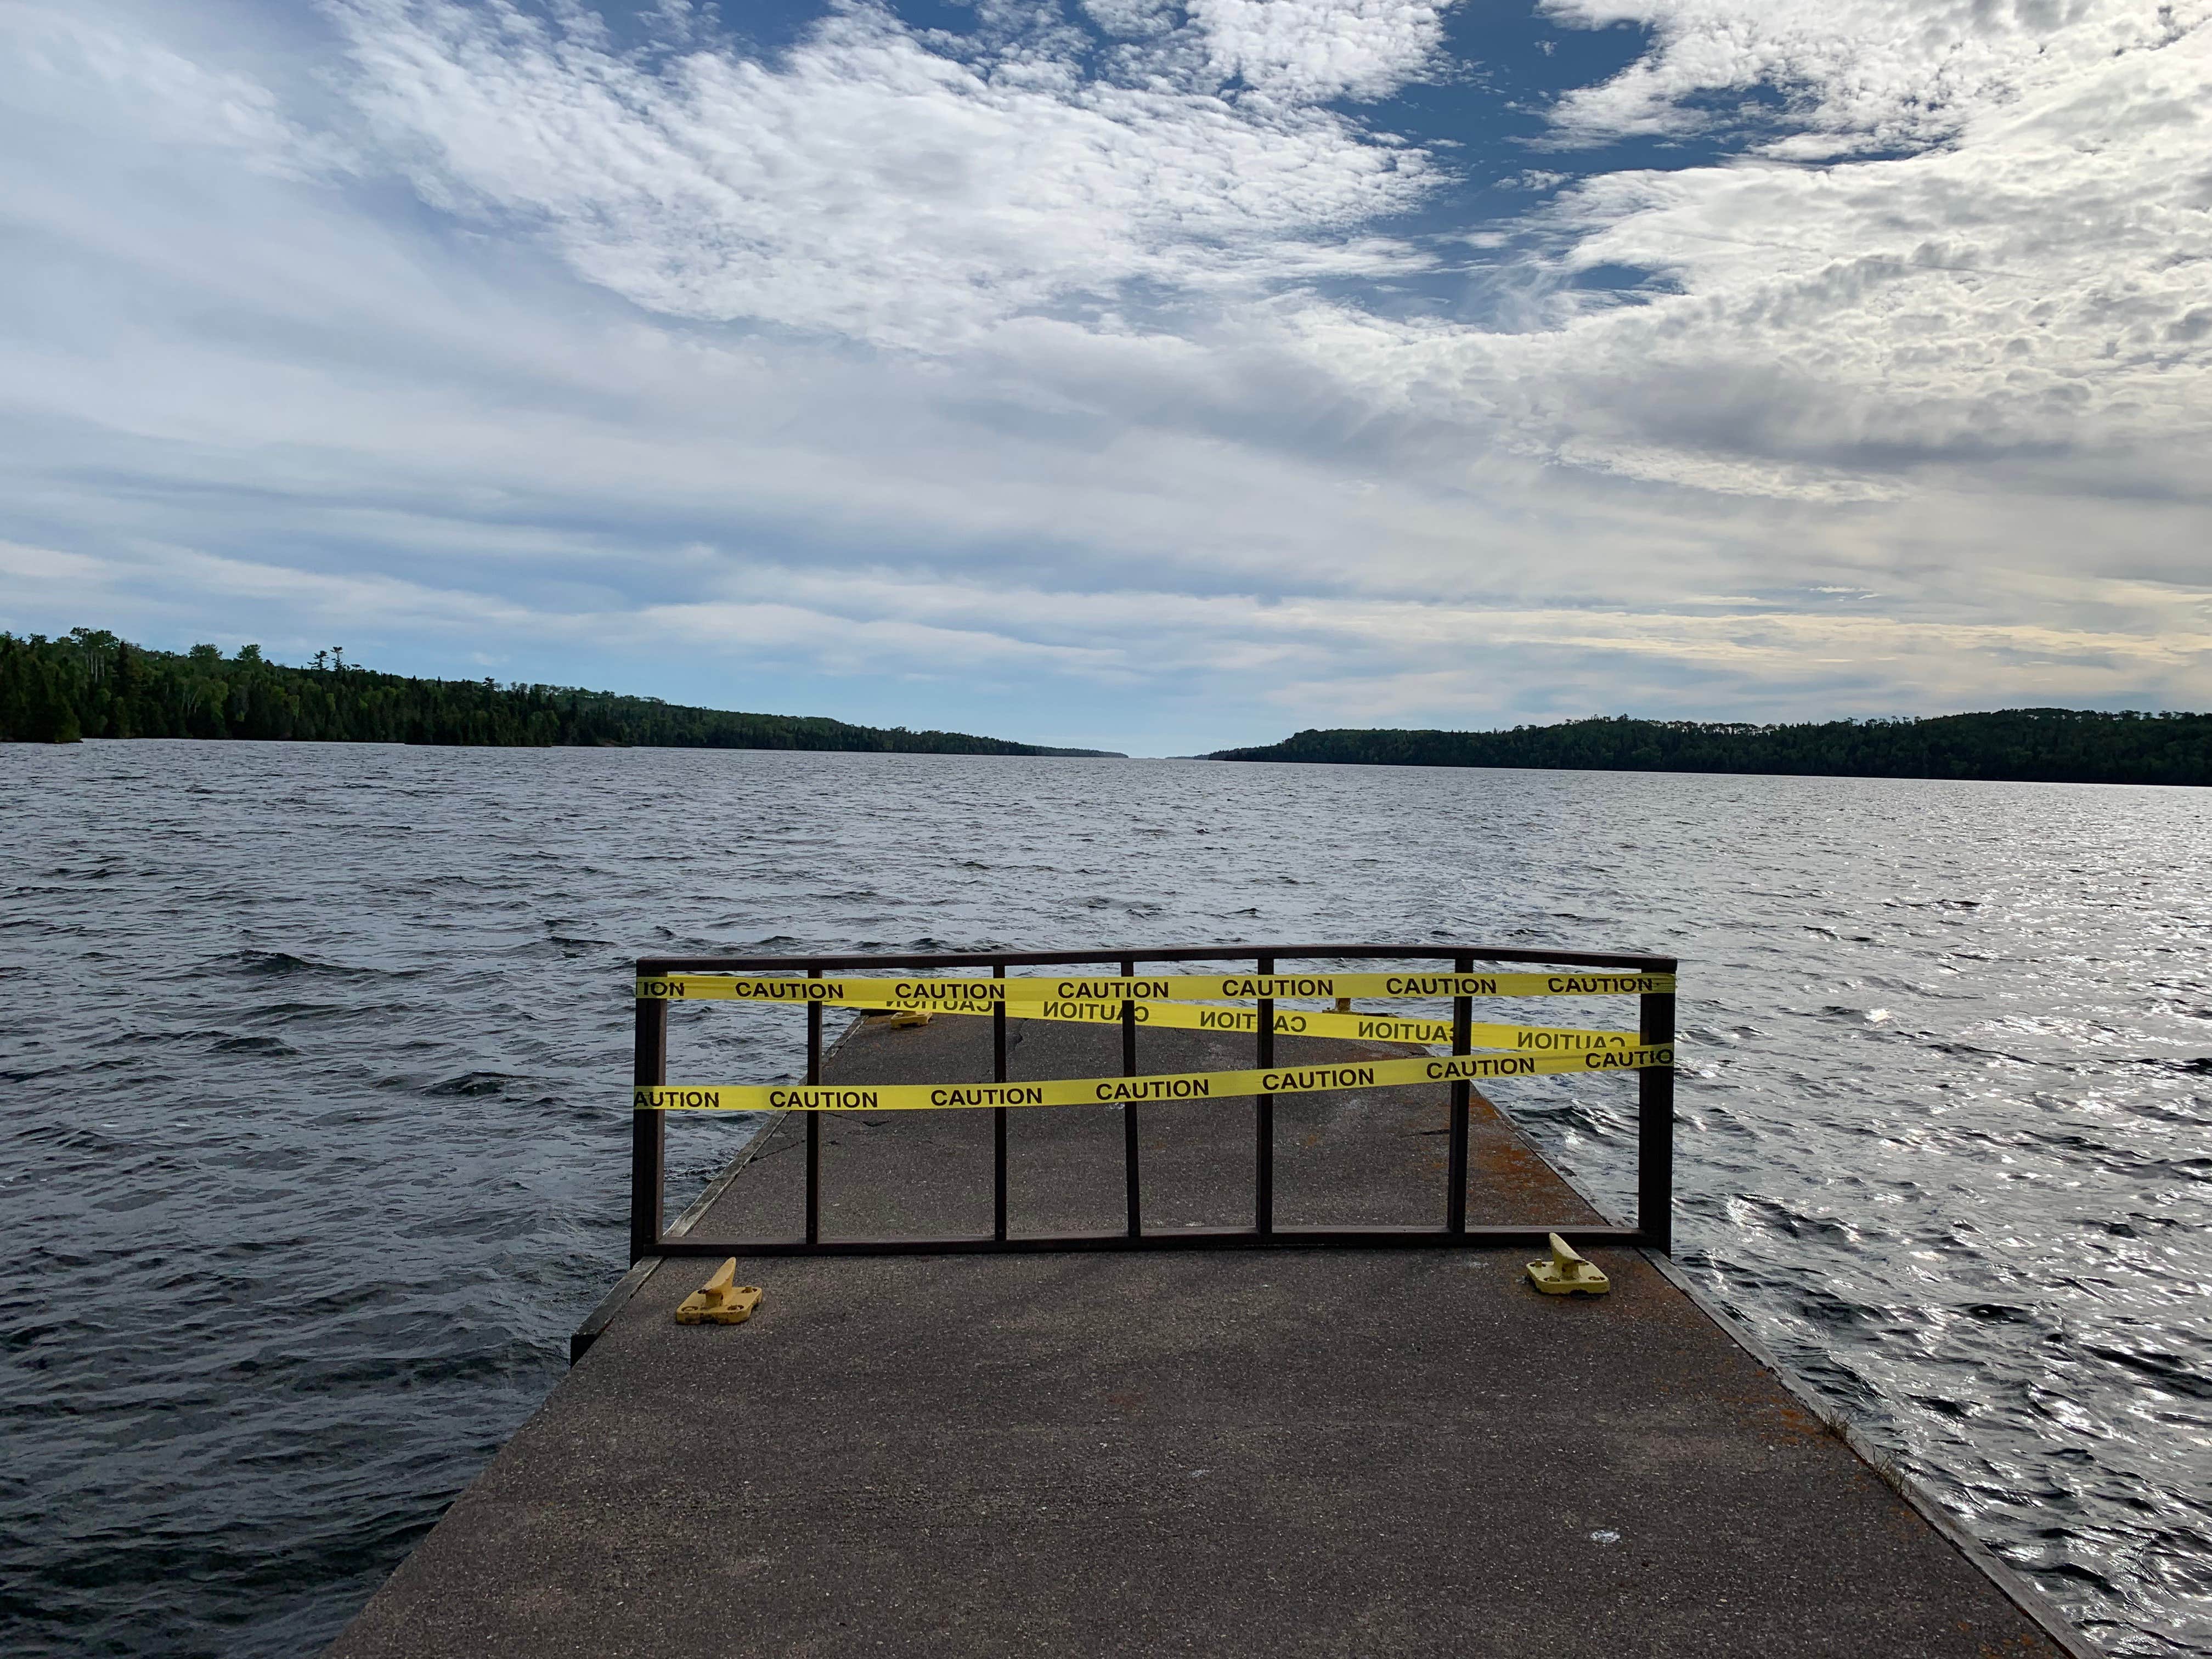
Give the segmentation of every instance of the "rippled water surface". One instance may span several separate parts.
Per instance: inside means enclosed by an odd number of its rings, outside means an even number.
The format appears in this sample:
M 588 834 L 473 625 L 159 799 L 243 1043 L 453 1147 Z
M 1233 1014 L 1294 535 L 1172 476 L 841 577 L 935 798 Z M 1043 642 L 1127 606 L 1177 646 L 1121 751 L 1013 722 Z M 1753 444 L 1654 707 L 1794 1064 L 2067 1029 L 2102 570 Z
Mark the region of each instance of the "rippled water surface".
M 647 951 L 1034 947 L 1238 940 L 1438 939 L 1660 950 L 1684 958 L 1680 1255 L 1698 1277 L 1984 1539 L 2122 1653 L 2212 1656 L 2212 794 L 2170 790 L 1821 780 L 681 751 L 514 751 L 137 742 L 0 750 L 6 860 L 0 875 L 0 1213 L 9 1268 L 0 1289 L 0 1648 L 10 1653 L 299 1655 L 331 1636 L 559 1377 L 568 1333 L 622 1266 L 630 957 Z M 1620 1081 L 1554 1079 L 1494 1091 L 1589 1185 L 1624 1192 L 1632 1147 Z M 699 1075 L 773 1079 L 793 1064 L 784 1012 L 731 1007 L 681 1033 Z M 743 1126 L 684 1121 L 671 1139 L 678 1187 L 710 1173 Z

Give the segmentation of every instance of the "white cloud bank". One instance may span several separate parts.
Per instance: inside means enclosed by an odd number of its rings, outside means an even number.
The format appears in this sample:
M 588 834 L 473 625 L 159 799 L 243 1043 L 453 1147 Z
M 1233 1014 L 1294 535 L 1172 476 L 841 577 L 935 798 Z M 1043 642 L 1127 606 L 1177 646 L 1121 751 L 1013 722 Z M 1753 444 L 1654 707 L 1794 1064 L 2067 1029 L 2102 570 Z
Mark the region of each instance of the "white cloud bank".
M 1193 76 L 1180 40 L 1125 48 L 1119 77 L 1088 78 L 1048 19 L 1014 19 L 965 57 L 947 56 L 886 12 L 863 6 L 831 14 L 775 65 L 711 49 L 644 60 L 596 37 L 494 8 L 351 0 L 338 12 L 360 73 L 354 92 L 431 200 L 486 212 L 524 215 L 561 247 L 579 272 L 658 313 L 720 321 L 755 319 L 912 349 L 956 349 L 1013 316 L 1109 308 L 1132 287 L 1219 295 L 1324 276 L 1374 275 L 1423 263 L 1406 246 L 1356 234 L 1362 224 L 1418 202 L 1428 168 L 1420 151 L 1376 144 L 1313 100 L 1352 90 L 1377 97 L 1419 66 L 1437 31 L 1432 9 L 1221 0 L 1199 29 L 1213 75 Z M 1267 95 L 1238 102 L 1224 83 L 1238 76 Z
M 1558 130 L 1583 141 L 1700 123 L 1699 94 L 1773 86 L 1800 105 L 1769 158 L 1817 137 L 1834 148 L 1948 141 L 1909 156 L 1814 168 L 1777 159 L 1594 177 L 1549 210 L 1530 271 L 1553 283 L 1549 302 L 1510 334 L 1463 323 L 1394 324 L 1358 303 L 1317 299 L 1316 279 L 1401 276 L 1431 263 L 1412 242 L 1364 233 L 1437 190 L 1436 162 L 1315 101 L 1346 94 L 1376 99 L 1434 64 L 1441 23 L 1434 8 L 1300 0 L 1208 0 L 1105 78 L 1042 13 L 956 62 L 883 11 L 839 13 L 773 65 L 708 49 L 650 60 L 501 10 L 357 0 L 346 9 L 365 102 L 433 198 L 532 216 L 584 274 L 656 313 L 822 331 L 912 350 L 981 349 L 1018 319 L 1054 317 L 1109 333 L 1151 326 L 1212 340 L 1272 297 L 1267 334 L 1371 408 L 1409 411 L 1554 459 L 1702 487 L 1845 497 L 1895 490 L 1912 466 L 2056 448 L 2120 455 L 2203 430 L 2212 340 L 2203 93 L 2212 87 L 2212 9 L 1770 4 L 1559 5 L 1554 15 L 1587 26 L 1633 20 L 1656 31 L 1652 52 L 1619 77 L 1560 100 Z M 1607 264 L 1645 270 L 1671 292 L 1594 308 L 1564 280 Z
M 185 40 L 168 15 L 1 4 L 0 146 L 17 259 L 0 277 L 10 518 L 1 623 L 106 621 L 319 645 L 342 623 L 429 665 L 468 649 L 532 678 L 605 676 L 685 696 L 835 712 L 869 719 L 885 684 L 921 721 L 1136 747 L 1191 748 L 1346 720 L 1473 723 L 1602 710 L 1757 716 L 2059 702 L 2212 703 L 2203 448 L 2212 421 L 2212 176 L 2204 161 L 2212 35 L 2200 8 L 1717 4 L 1553 7 L 1563 24 L 1640 23 L 1649 48 L 1623 75 L 1561 97 L 1547 131 L 1561 159 L 1637 135 L 1733 132 L 1733 160 L 1589 173 L 1516 224 L 1462 227 L 1486 252 L 1468 307 L 1422 312 L 1402 295 L 1464 261 L 1455 154 L 1394 131 L 1394 92 L 1452 75 L 1443 9 L 1376 0 L 1092 0 L 1081 15 L 994 3 L 956 40 L 851 4 L 766 55 L 689 26 L 650 49 L 503 6 L 336 0 L 308 48 L 230 13 Z M 1634 293 L 1580 286 L 1584 271 L 1651 272 Z
M 1565 142 L 1599 142 L 1629 133 L 1680 135 L 1759 116 L 1778 104 L 1788 131 L 1764 146 L 1770 153 L 1802 159 L 1928 146 L 1960 138 L 1973 118 L 2007 106 L 2075 88 L 2113 59 L 2174 46 L 2203 24 L 2208 11 L 2200 0 L 2148 5 L 2076 0 L 1543 0 L 1542 11 L 1565 25 L 1592 29 L 1631 23 L 1651 32 L 1652 47 L 1626 70 L 1601 84 L 1573 89 L 1559 100 L 1553 120 Z

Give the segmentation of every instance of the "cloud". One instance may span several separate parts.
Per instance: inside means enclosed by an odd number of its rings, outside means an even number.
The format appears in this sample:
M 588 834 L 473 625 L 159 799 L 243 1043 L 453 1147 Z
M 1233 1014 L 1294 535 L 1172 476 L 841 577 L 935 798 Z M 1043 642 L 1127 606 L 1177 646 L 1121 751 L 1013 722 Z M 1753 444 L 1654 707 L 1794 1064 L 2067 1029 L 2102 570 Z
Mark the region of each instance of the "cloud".
M 1417 0 L 1192 0 L 1190 15 L 1204 33 L 1208 67 L 1222 84 L 1236 82 L 1285 100 L 1304 102 L 1342 97 L 1370 100 L 1389 95 L 1431 69 L 1438 58 L 1443 31 L 1442 6 Z
M 1296 282 L 1419 268 L 1425 257 L 1384 237 L 1346 233 L 1419 201 L 1431 172 L 1420 149 L 1374 142 L 1346 117 L 1310 106 L 1315 94 L 1383 87 L 1415 68 L 1435 34 L 1433 10 L 1292 5 L 1307 21 L 1285 35 L 1227 10 L 1207 28 L 1219 81 L 1246 73 L 1288 97 L 1241 103 L 1221 88 L 1085 78 L 1056 40 L 1021 32 L 960 58 L 933 48 L 889 12 L 859 5 L 824 17 L 775 64 L 721 49 L 671 55 L 615 52 L 592 32 L 489 5 L 349 0 L 337 9 L 358 71 L 353 93 L 430 199 L 499 223 L 520 221 L 550 238 L 580 273 L 659 314 L 720 321 L 747 319 L 915 349 L 953 349 L 1018 314 L 1117 311 L 1143 286 L 1175 296 L 1260 293 Z
M 440 641 L 444 667 L 487 644 L 493 661 L 553 649 L 649 653 L 679 648 L 708 666 L 736 662 L 766 685 L 793 676 L 852 676 L 945 687 L 1026 720 L 1040 675 L 1065 687 L 1057 705 L 1088 718 L 1090 736 L 1111 734 L 1113 711 L 1164 680 L 1274 725 L 1451 721 L 1446 710 L 1476 711 L 1497 719 L 1602 713 L 1635 701 L 1757 686 L 1769 712 L 1823 715 L 1846 693 L 1866 712 L 1894 712 L 1899 674 L 1960 706 L 2059 699 L 2106 702 L 2142 684 L 2184 686 L 2212 672 L 2212 588 L 2044 576 L 2040 617 L 1996 623 L 1975 617 L 1965 597 L 1908 614 L 1879 603 L 1808 611 L 1750 596 L 1560 605 L 1355 592 L 1310 592 L 1261 603 L 1248 592 L 1207 595 L 1135 584 L 1076 586 L 1058 572 L 998 580 L 861 564 L 832 571 L 688 549 L 684 597 L 647 602 L 586 586 L 555 602 L 507 599 L 483 580 L 496 567 L 460 567 L 434 580 L 300 568 L 151 543 L 104 560 L 0 544 L 0 568 L 77 593 L 106 592 L 141 614 L 189 595 L 211 604 L 224 622 L 198 632 L 227 645 L 273 637 L 262 621 L 281 617 L 299 651 L 332 635 L 358 642 L 401 628 Z
M 271 90 L 246 73 L 205 64 L 122 22 L 110 22 L 79 10 L 10 0 L 0 9 L 0 33 L 14 55 L 15 72 L 0 82 L 0 98 L 54 133 L 89 128 L 84 99 L 73 89 L 92 89 L 98 101 L 128 108 L 132 134 L 145 143 L 228 153 L 249 169 L 303 178 L 344 167 L 351 160 L 344 146 L 328 135 L 306 131 L 284 118 Z
M 1596 143 L 1626 135 L 1680 134 L 1729 123 L 1784 130 L 1770 148 L 1797 158 L 1925 147 L 1955 138 L 1971 120 L 2021 99 L 2057 91 L 2110 59 L 2173 46 L 2212 15 L 2203 0 L 2150 7 L 2075 0 L 1544 0 L 1544 14 L 1562 26 L 1598 28 L 1626 22 L 1652 32 L 1652 48 L 1606 82 L 1568 91 L 1554 106 L 1554 129 L 1569 142 Z M 1746 95 L 1732 106 L 1718 98 L 1726 93 Z
M 1010 351 L 1009 326 L 1048 317 L 1109 339 L 1155 334 L 1292 359 L 1374 416 L 1409 416 L 1487 445 L 1659 483 L 1838 503 L 1895 495 L 1917 468 L 2085 448 L 2141 455 L 2203 428 L 2212 318 L 2194 274 L 2212 246 L 2195 171 L 2209 33 L 2185 9 L 2148 21 L 2118 7 L 1759 6 L 1708 0 L 1552 9 L 1562 23 L 1640 22 L 1655 45 L 1629 71 L 1559 100 L 1554 130 L 1581 143 L 1698 124 L 1707 94 L 1767 86 L 1789 94 L 1765 149 L 1921 147 L 1917 153 L 1815 170 L 1781 161 L 1594 174 L 1533 215 L 1528 241 L 1504 258 L 1534 312 L 1512 329 L 1401 317 L 1321 288 L 1424 271 L 1432 254 L 1373 231 L 1448 183 L 1430 155 L 1316 106 L 1326 97 L 1379 97 L 1437 66 L 1442 19 L 1436 7 L 1315 0 L 1208 0 L 1190 10 L 1092 9 L 1129 46 L 1103 74 L 1052 11 L 1002 8 L 956 51 L 871 7 L 832 13 L 774 63 L 729 49 L 617 52 L 599 30 L 492 7 L 354 0 L 340 11 L 360 73 L 352 91 L 431 199 L 548 236 L 579 273 L 660 316 L 774 325 L 939 356 Z M 1631 301 L 1577 279 L 1606 268 L 1651 273 Z M 1140 343 L 1115 373 L 1147 375 Z
M 1602 173 L 1575 185 L 1532 221 L 1551 240 L 1533 259 L 1553 274 L 1548 314 L 1512 332 L 1393 320 L 1339 304 L 1299 319 L 1312 358 L 1338 364 L 1370 395 L 1464 424 L 1492 423 L 1530 452 L 1634 477 L 1712 489 L 1842 501 L 1896 495 L 1930 471 L 2000 465 L 2197 494 L 2203 479 L 2187 457 L 2212 431 L 2212 312 L 2202 276 L 2212 258 L 2204 154 L 2212 28 L 2161 32 L 2130 50 L 2106 49 L 2112 21 L 2097 13 L 2076 27 L 2099 50 L 2075 46 L 2074 67 L 1946 106 L 1950 143 L 1910 155 L 1814 168 L 1747 156 L 1723 166 Z M 1629 303 L 1595 303 L 1571 284 L 1577 273 L 1609 267 L 1651 274 Z M 1668 82 L 1678 97 L 1706 83 L 1686 68 Z M 1677 33 L 1663 33 L 1650 72 L 1672 63 Z M 1856 86 L 1852 63 L 1832 62 L 1828 73 Z M 1708 7 L 1665 13 L 1711 21 Z
M 1908 143 L 1865 71 L 1753 13 L 1653 9 L 1640 105 L 1556 104 L 1578 169 L 1470 219 L 1470 181 L 1526 174 L 1526 150 L 1432 143 L 1395 89 L 1453 74 L 1430 11 L 1291 3 L 1237 10 L 1097 0 L 1082 12 L 991 3 L 957 37 L 856 6 L 756 50 L 705 27 L 621 40 L 580 12 L 346 0 L 307 57 L 278 47 L 262 13 L 218 0 L 188 40 L 169 12 L 1 10 L 0 146 L 11 258 L 0 270 L 1 626 L 129 623 L 155 640 L 245 639 L 434 670 L 484 655 L 507 674 L 871 720 L 893 687 L 901 720 L 1107 746 L 1189 750 L 1361 719 L 1451 725 L 1613 711 L 1756 718 L 2075 700 L 2172 707 L 2212 701 L 2202 552 L 2212 519 L 2195 459 L 2207 436 L 2203 28 L 2097 56 L 2119 13 L 2083 4 L 2038 37 L 2065 68 L 1981 77 Z M 1793 40 L 1789 103 L 1719 160 L 1662 171 L 1606 150 L 1662 105 L 1692 124 L 1736 83 L 1682 46 L 1700 28 Z M 1814 166 L 1777 146 L 1881 131 L 1890 137 Z

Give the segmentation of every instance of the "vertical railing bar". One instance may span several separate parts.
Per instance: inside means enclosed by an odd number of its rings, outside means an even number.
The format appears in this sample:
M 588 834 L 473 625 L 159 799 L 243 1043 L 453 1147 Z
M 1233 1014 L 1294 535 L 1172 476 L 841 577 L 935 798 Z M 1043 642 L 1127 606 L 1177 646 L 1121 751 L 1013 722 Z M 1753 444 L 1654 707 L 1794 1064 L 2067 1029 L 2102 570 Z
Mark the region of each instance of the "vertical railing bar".
M 1003 1243 L 1008 1237 L 1008 1108 L 998 1105 L 994 1109 L 994 1239 Z M 994 1082 L 1002 1084 L 1008 1080 L 1007 1015 L 1003 999 L 993 1006 Z M 1006 975 L 1006 964 L 1000 963 L 993 964 L 993 977 L 1002 981 Z
M 1126 1228 L 1129 1237 L 1142 1236 L 1140 1196 L 1138 1109 L 1134 1101 L 1123 1102 L 1126 1211 Z M 1132 999 L 1124 999 L 1122 1014 L 1122 1073 L 1126 1078 L 1137 1075 L 1136 1030 L 1137 1022 L 1136 1002 Z M 1122 958 L 1120 966 L 1123 977 L 1133 977 L 1137 969 L 1134 958 Z
M 820 1242 L 820 1133 L 822 1113 L 811 1110 L 806 1115 L 805 1217 L 805 1239 L 811 1245 Z M 806 1083 L 811 1087 L 821 1083 L 823 1007 L 819 1001 L 810 1000 L 806 1008 Z M 808 969 L 807 978 L 820 979 L 823 970 L 817 967 Z
M 659 1110 L 632 1109 L 631 1195 L 629 1255 L 632 1264 L 657 1253 L 664 1233 L 665 1197 L 665 1111 Z M 665 998 L 635 999 L 633 1079 L 636 1087 L 661 1087 L 666 1083 L 668 1002 Z
M 1674 1069 L 1671 1066 L 1638 1070 L 1638 1226 L 1646 1246 L 1665 1255 L 1672 1253 Z M 1639 997 L 1639 1037 L 1644 1046 L 1670 1046 L 1674 1042 L 1676 1014 L 1674 993 L 1643 993 Z
M 1466 1224 L 1470 1085 L 1464 1079 L 1451 1083 L 1448 1169 L 1447 1231 L 1455 1234 L 1464 1234 Z M 1459 1056 L 1470 1053 L 1472 998 L 1462 996 L 1454 999 L 1453 1053 Z M 1470 956 L 1455 957 L 1455 973 L 1470 975 L 1474 963 Z
M 1255 1231 L 1264 1236 L 1273 1231 L 1274 1097 L 1270 1092 L 1255 1097 Z M 1256 1065 L 1264 1071 L 1274 1066 L 1274 1006 L 1273 998 L 1262 998 L 1257 1001 L 1256 1033 Z M 1275 958 L 1265 956 L 1256 958 L 1257 972 L 1264 978 L 1275 972 Z

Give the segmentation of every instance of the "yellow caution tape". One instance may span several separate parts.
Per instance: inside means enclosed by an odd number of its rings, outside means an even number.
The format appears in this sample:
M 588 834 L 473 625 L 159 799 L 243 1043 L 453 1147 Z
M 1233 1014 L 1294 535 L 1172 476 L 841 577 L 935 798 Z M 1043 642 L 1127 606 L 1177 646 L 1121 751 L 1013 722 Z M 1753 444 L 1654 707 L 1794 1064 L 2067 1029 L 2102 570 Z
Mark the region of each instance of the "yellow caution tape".
M 1120 1024 L 1125 1006 L 1133 1006 L 1137 1025 L 1244 1033 L 1257 1032 L 1259 1021 L 1256 1009 L 1176 1003 L 1057 1000 L 1040 1003 L 999 1003 L 985 1000 L 955 1004 L 932 1004 L 929 1012 L 987 1016 L 1003 1005 L 1011 1018 Z M 1383 1015 L 1346 1014 L 1277 1007 L 1273 1016 L 1278 1035 L 1327 1036 L 1425 1044 L 1455 1041 L 1450 1020 L 1416 1019 Z M 1636 1047 L 1641 1040 L 1637 1032 L 1473 1023 L 1470 1027 L 1470 1047 L 1562 1053 Z M 870 998 L 836 1003 L 872 1012 L 911 1012 L 908 1006 Z
M 635 1109 L 866 1111 L 1126 1103 L 1291 1094 L 1548 1074 L 1669 1067 L 1674 1061 L 1671 1045 L 1559 1054 L 1501 1054 L 1426 1057 L 1195 1073 L 1000 1083 L 834 1085 L 671 1085 L 636 1087 L 632 1093 Z
M 937 1007 L 951 1003 L 1035 1003 L 1055 1001 L 1196 1001 L 1261 999 L 1414 999 L 1673 994 L 1676 980 L 1672 974 L 1516 973 L 1479 974 L 1437 973 L 1026 977 L 1005 979 L 890 980 L 686 975 L 638 978 L 635 994 L 641 999 L 682 1000 L 699 1000 L 841 1004 L 865 1000 L 901 1007 Z

